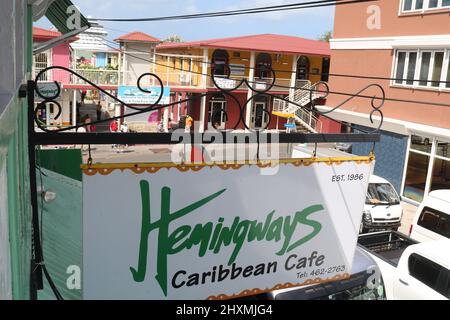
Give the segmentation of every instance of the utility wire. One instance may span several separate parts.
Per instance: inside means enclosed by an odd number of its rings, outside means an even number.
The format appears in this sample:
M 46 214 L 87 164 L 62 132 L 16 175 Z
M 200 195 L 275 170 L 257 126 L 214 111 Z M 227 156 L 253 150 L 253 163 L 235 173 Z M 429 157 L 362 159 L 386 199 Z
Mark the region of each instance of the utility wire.
M 356 97 L 375 100 L 383 100 L 383 98 L 365 95 L 348 93 L 335 91 L 327 91 L 316 89 L 310 89 L 294 87 L 277 84 L 274 86 L 285 89 L 302 90 L 313 92 L 334 94 L 339 95 Z M 120 52 L 131 57 L 157 65 L 176 70 L 184 71 L 184 72 L 201 75 L 212 76 L 209 74 L 205 74 L 201 72 L 191 71 L 180 68 L 174 66 L 170 66 L 137 56 L 131 54 L 119 49 Z M 437 106 L 450 107 L 450 104 L 440 103 L 435 103 L 426 101 L 414 100 L 400 99 L 385 97 L 384 100 L 387 101 L 408 103 L 415 104 L 420 104 L 433 106 Z M 249 81 L 249 83 L 263 83 L 256 81 Z M 118 49 L 109 45 L 105 44 L 107 46 L 116 50 Z M 112 41 L 106 40 L 108 42 Z
M 379 1 L 377 0 L 323 0 L 319 1 L 313 1 L 298 3 L 294 3 L 282 5 L 250 8 L 237 10 L 221 11 L 184 15 L 165 16 L 145 18 L 95 18 L 93 19 L 99 21 L 122 22 L 153 22 L 158 21 L 179 20 L 194 19 L 218 17 L 228 16 L 245 15 L 259 13 L 304 9 L 348 4 L 370 2 Z
M 450 81 L 440 80 L 417 79 L 411 78 L 396 78 L 392 77 L 372 76 L 360 75 L 344 74 L 334 73 L 312 72 L 308 72 L 309 75 L 326 76 L 340 77 L 351 78 L 363 79 L 374 80 L 393 81 L 398 82 L 398 81 L 402 82 L 406 81 L 419 82 L 427 81 L 426 82 L 450 84 Z M 272 69 L 272 71 L 279 73 L 283 73 L 296 74 L 298 71 Z M 205 63 L 209 65 L 215 65 L 215 63 L 208 61 L 204 61 L 200 59 L 192 58 L 192 62 Z M 146 51 L 133 48 L 133 52 L 134 51 L 142 53 L 151 54 Z M 118 44 L 109 40 L 98 37 L 99 40 L 109 42 L 115 45 Z M 241 67 L 248 70 L 251 69 L 258 69 L 258 67 L 245 66 Z M 158 56 L 167 57 L 168 55 L 161 53 L 154 53 Z M 115 30 L 108 27 L 105 27 L 104 29 Z M 178 59 L 182 59 L 181 57 Z M 450 85 L 448 88 L 450 89 Z
M 40 209 L 41 213 L 40 215 L 41 217 L 39 229 L 41 242 L 37 244 L 41 247 L 42 257 L 43 260 L 38 262 L 41 266 L 45 276 L 48 282 L 53 293 L 57 300 L 64 300 L 63 296 L 62 296 L 53 280 L 53 279 L 48 271 L 44 261 L 43 231 L 44 211 L 44 194 L 43 196 L 44 189 L 43 176 L 47 175 L 43 173 L 41 165 L 40 150 L 35 149 L 35 154 L 37 161 L 36 168 L 39 172 L 40 179 L 41 201 L 41 205 Z

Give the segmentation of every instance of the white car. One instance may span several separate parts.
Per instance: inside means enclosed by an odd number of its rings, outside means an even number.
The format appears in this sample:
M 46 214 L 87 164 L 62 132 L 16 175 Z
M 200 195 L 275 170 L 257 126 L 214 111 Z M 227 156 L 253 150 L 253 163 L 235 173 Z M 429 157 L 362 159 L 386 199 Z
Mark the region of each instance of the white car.
M 363 216 L 360 229 L 360 233 L 364 233 L 375 230 L 397 230 L 400 226 L 403 213 L 399 196 L 390 182 L 385 179 L 375 175 L 370 176 L 367 194 L 363 212 Z
M 372 256 L 380 269 L 386 291 L 386 296 L 388 300 L 445 300 L 450 299 L 450 239 L 441 240 L 418 243 L 414 240 L 395 231 L 384 231 L 360 235 L 358 239 L 358 244 Z
M 419 242 L 423 242 L 433 240 L 446 239 L 450 238 L 450 190 L 436 190 L 429 193 L 422 202 L 417 211 L 409 232 L 411 238 Z

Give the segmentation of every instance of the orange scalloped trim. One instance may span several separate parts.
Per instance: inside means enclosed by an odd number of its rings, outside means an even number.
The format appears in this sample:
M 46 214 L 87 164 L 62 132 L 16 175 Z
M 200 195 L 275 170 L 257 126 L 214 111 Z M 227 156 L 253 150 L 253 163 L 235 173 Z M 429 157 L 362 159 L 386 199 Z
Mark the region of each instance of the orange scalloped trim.
M 323 279 L 324 278 L 319 278 L 309 279 L 301 283 L 290 283 L 278 284 L 271 288 L 262 289 L 256 288 L 243 290 L 243 291 L 237 294 L 228 295 L 224 294 L 221 294 L 213 296 L 209 296 L 206 300 L 224 300 L 237 298 L 246 296 L 259 294 L 276 290 L 286 289 L 294 287 L 304 286 L 313 284 L 317 284 L 335 281 L 340 280 L 344 280 L 350 278 L 350 274 L 345 273 L 343 274 L 339 274 L 332 277 Z
M 116 170 L 122 170 L 120 171 L 130 170 L 135 173 L 138 174 L 146 172 L 151 173 L 157 173 L 161 168 L 172 169 L 176 169 L 182 172 L 192 171 L 196 172 L 206 168 L 218 167 L 224 170 L 237 170 L 246 165 L 255 165 L 261 168 L 266 168 L 282 164 L 287 165 L 292 165 L 296 167 L 305 166 L 309 166 L 315 163 L 323 163 L 327 165 L 341 165 L 342 163 L 351 161 L 360 164 L 364 163 L 368 164 L 375 159 L 372 157 L 350 157 L 346 158 L 318 158 L 296 159 L 283 159 L 270 161 L 254 162 L 250 161 L 214 164 L 200 163 L 177 164 L 171 163 L 115 163 L 103 164 L 81 165 L 82 170 L 87 176 L 92 176 L 98 173 L 102 175 L 107 175 Z

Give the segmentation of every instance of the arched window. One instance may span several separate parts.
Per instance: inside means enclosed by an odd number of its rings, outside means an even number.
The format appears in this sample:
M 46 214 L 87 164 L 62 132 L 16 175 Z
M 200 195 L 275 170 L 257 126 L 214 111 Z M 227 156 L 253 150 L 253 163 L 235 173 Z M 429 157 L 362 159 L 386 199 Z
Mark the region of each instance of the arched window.
M 255 77 L 258 78 L 267 78 L 271 77 L 271 74 L 270 69 L 272 66 L 272 60 L 270 55 L 266 53 L 261 53 L 257 55 L 256 62 Z
M 298 60 L 297 61 L 297 71 L 296 76 L 297 80 L 308 80 L 309 73 L 309 69 L 310 63 L 308 57 L 304 56 L 300 56 Z
M 213 52 L 212 61 L 212 72 L 214 76 L 224 76 L 228 74 L 228 70 L 226 69 L 225 65 L 228 65 L 229 61 L 229 57 L 227 51 L 222 49 L 218 49 Z

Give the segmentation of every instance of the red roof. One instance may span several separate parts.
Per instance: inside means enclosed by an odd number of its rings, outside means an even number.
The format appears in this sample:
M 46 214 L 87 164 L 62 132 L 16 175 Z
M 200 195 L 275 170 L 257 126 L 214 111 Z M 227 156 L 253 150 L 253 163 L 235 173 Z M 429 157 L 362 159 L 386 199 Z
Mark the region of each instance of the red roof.
M 120 38 L 115 39 L 116 42 L 125 42 L 129 41 L 134 42 L 161 42 L 160 40 L 154 37 L 142 32 L 132 32 L 127 34 L 126 34 L 119 37 Z
M 252 51 L 292 54 L 305 54 L 327 56 L 331 55 L 330 47 L 328 42 L 307 39 L 299 37 L 293 36 L 270 34 L 261 34 L 259 35 L 254 35 L 205 40 L 177 43 L 164 43 L 157 46 L 158 49 L 182 48 L 191 47 L 205 47 Z
M 61 36 L 61 33 L 59 32 L 46 29 L 37 27 L 33 27 L 33 38 L 45 39 L 46 40 L 52 39 Z

